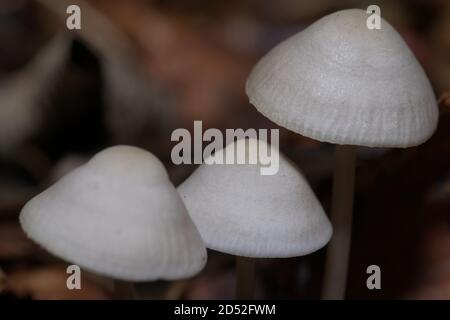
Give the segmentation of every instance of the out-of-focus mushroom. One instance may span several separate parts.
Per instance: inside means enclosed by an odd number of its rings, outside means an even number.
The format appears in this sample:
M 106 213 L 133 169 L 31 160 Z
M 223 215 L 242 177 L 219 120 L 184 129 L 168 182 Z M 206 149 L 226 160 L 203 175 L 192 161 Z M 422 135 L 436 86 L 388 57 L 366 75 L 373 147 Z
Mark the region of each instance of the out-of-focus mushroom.
M 64 34 L 58 34 L 44 46 L 28 64 L 23 68 L 3 79 L 0 85 L 0 99 L 1 103 L 0 112 L 0 153 L 9 153 L 14 152 L 16 148 L 34 133 L 39 127 L 43 111 L 43 104 L 50 91 L 55 85 L 56 78 L 63 68 L 67 58 L 70 44 L 70 37 Z
M 172 111 L 173 102 L 162 85 L 156 81 L 147 73 L 140 66 L 135 46 L 127 35 L 111 21 L 107 15 L 89 2 L 81 0 L 76 3 L 83 8 L 82 29 L 77 31 L 78 35 L 99 58 L 101 64 L 104 83 L 103 94 L 106 105 L 106 111 L 104 117 L 105 124 L 114 142 L 120 144 L 132 143 L 147 146 L 150 136 L 153 142 L 148 146 L 160 155 L 164 154 L 165 144 L 155 145 L 155 135 L 167 135 L 171 129 L 178 126 L 178 119 Z M 38 0 L 38 2 L 50 9 L 60 21 L 66 19 L 66 8 L 73 3 L 69 0 L 54 1 L 50 0 Z

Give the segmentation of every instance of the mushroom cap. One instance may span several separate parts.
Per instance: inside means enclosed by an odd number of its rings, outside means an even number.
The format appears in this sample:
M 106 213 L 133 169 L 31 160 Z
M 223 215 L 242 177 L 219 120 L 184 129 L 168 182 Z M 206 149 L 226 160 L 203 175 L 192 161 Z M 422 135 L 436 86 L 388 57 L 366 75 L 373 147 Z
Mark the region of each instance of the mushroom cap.
M 280 154 L 278 173 L 273 175 L 260 175 L 261 163 L 251 164 L 203 164 L 185 181 L 177 188 L 191 216 L 208 248 L 234 255 L 265 258 L 280 258 L 306 255 L 323 247 L 331 239 L 332 227 L 321 206 L 306 180 L 295 166 Z M 220 157 L 230 149 L 236 147 L 237 150 L 244 148 L 250 154 L 258 153 L 258 139 L 242 139 L 217 152 L 214 156 Z M 272 148 L 272 152 L 278 152 L 277 148 Z
M 23 229 L 29 237 L 53 254 L 94 272 L 118 279 L 130 281 L 148 281 L 158 279 L 177 279 L 191 276 L 200 271 L 206 263 L 206 249 L 196 228 L 192 222 L 180 197 L 169 179 L 163 164 L 152 154 L 139 148 L 124 146 L 115 146 L 100 152 L 84 165 L 76 169 L 27 203 L 20 214 L 20 221 Z
M 367 29 L 366 22 L 369 16 L 366 12 L 358 9 L 351 9 L 336 12 L 322 18 L 303 31 L 289 38 L 272 49 L 254 68 L 247 81 L 246 90 L 252 104 L 264 115 L 279 125 L 300 134 L 321 141 L 339 144 L 357 145 L 373 147 L 408 147 L 420 144 L 427 140 L 436 129 L 438 118 L 436 99 L 427 76 L 409 48 L 398 33 L 389 23 L 382 19 L 380 31 Z

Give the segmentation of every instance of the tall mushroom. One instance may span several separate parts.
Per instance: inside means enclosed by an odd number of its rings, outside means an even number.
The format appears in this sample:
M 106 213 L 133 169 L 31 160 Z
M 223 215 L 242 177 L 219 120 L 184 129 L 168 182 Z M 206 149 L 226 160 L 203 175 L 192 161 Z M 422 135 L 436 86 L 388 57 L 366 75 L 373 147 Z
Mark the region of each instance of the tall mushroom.
M 254 139 L 242 139 L 227 146 L 208 158 L 191 176 L 177 188 L 207 247 L 211 249 L 237 256 L 238 277 L 237 298 L 253 298 L 254 261 L 249 258 L 282 258 L 306 255 L 323 247 L 330 239 L 332 232 L 331 224 L 305 178 L 292 163 L 280 154 L 278 172 L 273 175 L 261 175 L 261 168 L 264 167 L 258 156 L 263 152 L 279 152 L 275 147 L 270 148 L 265 142 Z M 215 159 L 221 159 L 229 153 L 242 158 L 243 153 L 246 158 L 245 164 L 223 164 L 213 163 Z M 258 159 L 251 163 L 251 159 Z
M 282 42 L 261 59 L 250 74 L 246 86 L 246 90 L 252 104 L 264 115 L 279 125 L 302 135 L 324 142 L 336 144 L 336 156 L 331 215 L 335 232 L 328 249 L 323 299 L 344 299 L 350 245 L 353 199 L 355 156 L 355 146 L 404 148 L 418 145 L 426 141 L 434 133 L 438 119 L 438 110 L 435 97 L 429 81 L 420 65 L 402 38 L 388 22 L 381 20 L 381 29 L 368 30 L 366 23 L 368 16 L 364 10 L 352 9 L 336 12 L 322 18 L 303 31 Z
M 169 280 L 189 277 L 200 271 L 206 263 L 206 250 L 200 235 L 191 220 L 181 199 L 169 179 L 163 164 L 152 154 L 139 148 L 124 146 L 115 146 L 107 149 L 97 154 L 88 162 L 65 176 L 55 184 L 28 202 L 20 213 L 20 222 L 23 229 L 29 237 L 51 253 L 63 259 L 79 265 L 87 270 L 115 279 L 116 288 L 130 290 L 131 284 L 123 283 L 130 281 L 149 281 L 159 279 Z

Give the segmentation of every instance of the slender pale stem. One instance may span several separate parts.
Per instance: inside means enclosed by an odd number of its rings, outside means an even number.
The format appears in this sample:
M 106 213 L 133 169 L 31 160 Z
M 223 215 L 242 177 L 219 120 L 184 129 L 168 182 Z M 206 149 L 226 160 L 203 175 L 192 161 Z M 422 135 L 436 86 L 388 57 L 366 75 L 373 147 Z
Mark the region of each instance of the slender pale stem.
M 183 279 L 185 280 L 180 280 L 171 282 L 165 294 L 164 295 L 164 299 L 167 300 L 177 300 L 181 299 L 183 295 L 186 291 L 189 285 L 189 280 Z
M 237 275 L 236 298 L 240 300 L 245 300 L 254 299 L 255 281 L 255 259 L 246 257 L 236 256 L 236 267 Z
M 132 282 L 121 281 L 119 280 L 114 280 L 114 299 L 121 300 L 130 300 L 134 299 L 134 287 Z
M 351 240 L 352 217 L 356 153 L 356 146 L 345 146 L 337 145 L 335 151 L 335 165 L 333 183 L 332 205 L 331 210 L 331 220 L 334 230 L 332 238 L 328 246 L 326 259 L 324 283 L 322 293 L 322 299 L 329 300 L 343 300 L 345 297 Z

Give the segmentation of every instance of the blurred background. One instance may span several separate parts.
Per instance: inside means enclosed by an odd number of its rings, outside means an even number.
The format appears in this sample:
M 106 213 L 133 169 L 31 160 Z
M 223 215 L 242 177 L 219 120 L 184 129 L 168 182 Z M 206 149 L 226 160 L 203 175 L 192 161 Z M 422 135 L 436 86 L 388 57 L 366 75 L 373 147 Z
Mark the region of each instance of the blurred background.
M 192 130 L 194 120 L 203 120 L 203 128 L 277 128 L 249 105 L 244 90 L 245 79 L 258 59 L 280 41 L 304 28 L 322 16 L 344 8 L 367 8 L 371 3 L 380 6 L 382 16 L 400 32 L 426 70 L 438 97 L 450 90 L 450 1 L 441 0 L 379 1 L 338 0 L 240 0 L 218 1 L 196 0 L 73 0 L 0 0 L 0 299 L 111 299 L 111 288 L 95 277 L 83 278 L 83 290 L 66 290 L 66 264 L 45 253 L 25 237 L 18 223 L 19 211 L 28 200 L 101 149 L 115 144 L 131 144 L 150 150 L 165 163 L 173 182 L 176 186 L 195 169 L 194 165 L 175 166 L 170 162 L 171 134 L 174 129 L 183 127 Z M 443 112 L 438 129 L 432 139 L 419 147 L 406 149 L 360 149 L 357 170 L 353 237 L 347 299 L 450 299 L 450 114 Z M 325 248 L 309 256 L 289 259 L 259 259 L 257 267 L 257 298 L 317 299 L 320 295 Z M 137 286 L 140 298 L 230 299 L 234 297 L 234 258 L 210 251 L 208 265 L 200 275 L 188 281 L 143 283 Z M 334 147 L 280 129 L 282 151 L 301 168 L 327 212 L 329 208 Z M 66 28 L 66 7 L 77 3 L 81 8 L 82 31 L 69 33 Z M 380 265 L 382 273 L 382 290 L 366 290 L 366 267 L 372 264 Z

